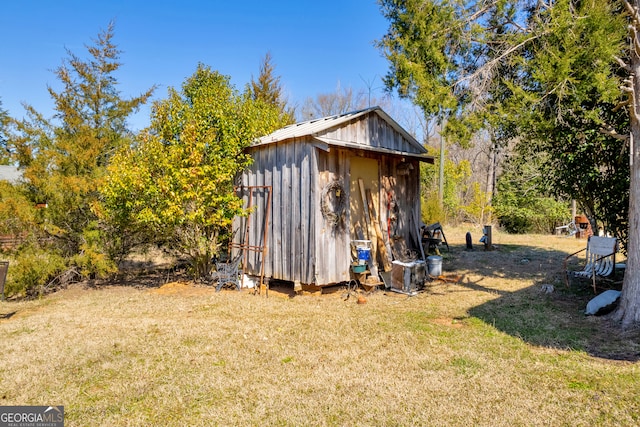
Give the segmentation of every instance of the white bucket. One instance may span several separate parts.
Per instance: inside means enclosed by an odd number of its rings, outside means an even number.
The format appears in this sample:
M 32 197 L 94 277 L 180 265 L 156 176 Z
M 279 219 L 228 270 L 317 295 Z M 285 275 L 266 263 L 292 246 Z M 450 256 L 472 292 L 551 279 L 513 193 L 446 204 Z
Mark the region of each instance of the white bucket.
M 429 275 L 435 277 L 442 275 L 442 257 L 434 255 L 427 257 L 427 266 Z

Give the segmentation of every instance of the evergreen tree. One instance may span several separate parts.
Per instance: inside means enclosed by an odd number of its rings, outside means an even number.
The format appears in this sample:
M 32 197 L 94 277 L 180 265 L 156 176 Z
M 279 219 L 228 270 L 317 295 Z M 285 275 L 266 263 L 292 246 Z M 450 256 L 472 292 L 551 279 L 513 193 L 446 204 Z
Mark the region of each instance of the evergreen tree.
M 74 264 L 89 268 L 86 273 L 93 276 L 91 256 L 101 256 L 100 241 L 95 214 L 92 209 L 98 200 L 98 189 L 105 176 L 106 168 L 116 149 L 131 144 L 132 136 L 127 127 L 127 118 L 149 99 L 154 89 L 149 90 L 136 97 L 126 99 L 121 96 L 115 74 L 121 65 L 119 58 L 120 52 L 113 42 L 114 28 L 111 23 L 106 30 L 100 33 L 94 45 L 86 47 L 90 56 L 86 61 L 67 50 L 69 57 L 54 71 L 62 89 L 47 88 L 55 106 L 55 113 L 53 119 L 47 119 L 31 106 L 26 105 L 27 119 L 15 123 L 16 130 L 9 140 L 15 157 L 23 171 L 32 203 L 46 204 L 48 208 L 43 211 L 42 230 L 55 240 L 57 249 Z
M 250 89 L 251 97 L 256 101 L 260 101 L 277 107 L 280 111 L 286 124 L 290 124 L 294 122 L 294 113 L 293 109 L 287 106 L 287 100 L 283 93 L 282 86 L 280 82 L 281 77 L 275 75 L 275 65 L 273 64 L 271 55 L 268 51 L 262 60 L 260 67 L 260 71 L 257 80 L 252 77 L 250 84 Z
M 549 154 L 548 178 L 553 180 L 554 189 L 570 197 L 579 196 L 584 206 L 624 239 L 624 230 L 629 230 L 627 247 L 628 259 L 622 298 L 616 317 L 626 326 L 640 323 L 640 226 L 638 216 L 640 209 L 640 144 L 633 144 L 629 185 L 625 186 L 625 156 L 629 148 L 629 132 L 633 140 L 640 141 L 640 80 L 640 42 L 637 35 L 640 30 L 640 1 L 586 1 L 560 0 L 551 3 L 510 0 L 487 2 L 447 0 L 382 0 L 383 13 L 390 21 L 390 30 L 380 44 L 391 65 L 386 84 L 413 100 L 427 115 L 437 113 L 449 118 L 449 133 L 463 139 L 476 129 L 490 126 L 496 134 L 506 138 L 521 134 L 521 141 Z M 628 216 L 623 207 L 629 193 Z M 628 225 L 620 217 L 630 220 Z
M 0 98 L 0 164 L 7 164 L 10 160 L 10 154 L 9 149 L 7 146 L 7 135 L 9 123 L 9 116 L 6 110 L 2 109 L 2 102 Z

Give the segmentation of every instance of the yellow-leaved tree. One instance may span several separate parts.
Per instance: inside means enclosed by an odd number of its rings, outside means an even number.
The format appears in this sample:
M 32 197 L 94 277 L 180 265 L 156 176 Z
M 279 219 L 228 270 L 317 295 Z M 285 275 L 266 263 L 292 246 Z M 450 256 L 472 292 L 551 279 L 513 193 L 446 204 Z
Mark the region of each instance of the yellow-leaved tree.
M 209 272 L 212 258 L 219 251 L 219 239 L 228 229 L 234 217 L 243 214 L 242 202 L 236 195 L 233 188 L 237 174 L 249 165 L 252 159 L 243 150 L 255 139 L 285 125 L 287 118 L 277 106 L 252 97 L 249 89 L 243 93 L 236 90 L 228 77 L 200 64 L 194 74 L 185 81 L 180 91 L 170 87 L 167 98 L 155 103 L 152 110 L 151 126 L 140 134 L 135 145 L 119 151 L 112 160 L 106 182 L 102 189 L 102 203 L 98 208 L 104 221 L 111 225 L 123 241 L 138 242 L 142 240 L 162 242 L 189 259 L 195 278 L 201 277 Z

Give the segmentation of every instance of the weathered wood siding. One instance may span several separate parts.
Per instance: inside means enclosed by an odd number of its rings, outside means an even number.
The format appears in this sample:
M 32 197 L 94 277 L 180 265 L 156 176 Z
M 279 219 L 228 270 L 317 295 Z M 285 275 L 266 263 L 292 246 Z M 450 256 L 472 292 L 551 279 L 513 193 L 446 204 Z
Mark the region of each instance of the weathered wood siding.
M 366 117 L 353 120 L 346 125 L 331 129 L 319 135 L 330 139 L 363 145 L 364 147 L 381 148 L 403 152 L 413 153 L 417 152 L 416 148 L 397 131 L 378 115 L 371 111 Z
M 329 152 L 317 149 L 319 178 L 318 183 L 318 207 L 315 214 L 318 231 L 315 242 L 316 254 L 316 283 L 322 285 L 342 282 L 350 280 L 350 262 L 351 258 L 350 247 L 350 236 L 349 227 L 350 221 L 348 203 L 350 199 L 349 182 L 349 151 L 333 148 Z M 323 188 L 335 181 L 340 181 L 344 192 L 343 196 L 347 200 L 345 208 L 345 220 L 344 227 L 335 228 L 328 224 L 322 214 L 320 207 L 320 197 Z
M 403 238 L 410 249 L 416 251 L 420 256 L 419 247 L 419 228 L 421 224 L 420 191 L 420 165 L 418 161 L 403 162 L 401 156 L 382 156 L 381 161 L 381 192 L 380 196 L 381 204 L 381 226 L 384 230 L 385 238 L 390 234 Z M 396 224 L 391 233 L 388 232 L 389 218 L 389 197 L 397 204 Z M 403 165 L 401 169 L 397 167 Z
M 244 273 L 258 277 L 264 264 L 264 277 L 323 286 L 350 280 L 350 271 L 352 230 L 349 205 L 345 211 L 345 227 L 332 227 L 323 217 L 321 209 L 321 197 L 323 189 L 334 181 L 341 181 L 347 202 L 361 194 L 350 194 L 350 166 L 352 157 L 367 157 L 378 161 L 380 182 L 366 188 L 377 188 L 376 207 L 384 239 L 388 239 L 388 201 L 392 197 L 398 207 L 397 223 L 391 232 L 403 238 L 411 249 L 418 249 L 418 227 L 420 223 L 419 165 L 417 161 L 406 161 L 401 153 L 417 151 L 400 133 L 374 112 L 363 117 L 322 133 L 323 141 L 336 141 L 335 145 L 324 144 L 311 135 L 252 147 L 249 151 L 254 159 L 253 165 L 241 177 L 242 186 L 272 186 L 271 213 L 266 220 L 267 192 L 260 188 L 252 193 L 253 212 L 249 218 L 236 219 L 234 242 L 254 246 L 263 246 L 265 226 L 267 232 L 266 253 L 264 257 L 256 252 L 250 252 Z M 397 155 L 368 151 L 367 147 L 382 148 L 396 151 Z M 341 142 L 361 145 L 362 149 L 340 146 Z M 243 196 L 248 201 L 248 192 L 244 191 Z M 250 220 L 250 227 L 245 226 Z
M 258 276 L 264 261 L 264 276 L 277 279 L 313 283 L 315 271 L 314 262 L 314 250 L 315 230 L 313 226 L 316 194 L 315 187 L 317 172 L 314 147 L 299 141 L 292 141 L 282 143 L 272 144 L 250 151 L 255 161 L 250 169 L 242 175 L 242 186 L 272 186 L 271 212 L 267 226 L 267 250 L 263 261 L 261 255 L 255 252 L 250 252 L 249 261 L 245 267 L 245 273 Z M 234 228 L 239 230 L 234 237 L 234 241 L 254 246 L 262 246 L 266 207 L 266 194 L 256 199 L 254 194 L 254 205 L 256 210 L 250 215 L 250 231 L 248 240 L 241 235 L 246 227 L 246 219 L 237 220 Z

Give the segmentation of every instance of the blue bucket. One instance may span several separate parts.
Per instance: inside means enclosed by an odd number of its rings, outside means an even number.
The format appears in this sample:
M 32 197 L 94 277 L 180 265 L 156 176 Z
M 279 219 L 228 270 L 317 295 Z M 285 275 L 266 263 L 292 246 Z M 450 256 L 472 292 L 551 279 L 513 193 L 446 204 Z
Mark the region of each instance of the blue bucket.
M 357 250 L 357 255 L 358 261 L 361 265 L 366 263 L 366 261 L 370 260 L 371 254 L 371 249 L 366 247 L 361 247 L 361 246 L 356 248 Z

